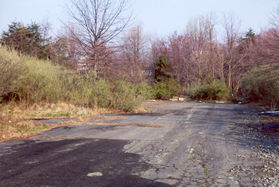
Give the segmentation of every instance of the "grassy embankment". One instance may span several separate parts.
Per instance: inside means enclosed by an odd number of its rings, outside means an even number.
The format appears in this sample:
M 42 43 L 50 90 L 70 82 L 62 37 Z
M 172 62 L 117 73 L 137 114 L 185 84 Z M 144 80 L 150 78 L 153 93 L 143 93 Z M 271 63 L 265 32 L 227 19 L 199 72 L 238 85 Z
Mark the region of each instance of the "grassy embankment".
M 61 66 L 52 64 L 52 62 L 40 60 L 29 56 L 21 55 L 14 51 L 10 51 L 3 47 L 0 47 L 0 137 L 0 141 L 4 141 L 9 139 L 25 137 L 51 128 L 44 124 L 36 123 L 30 119 L 36 118 L 61 117 L 74 117 L 79 119 L 84 117 L 97 115 L 101 112 L 115 110 L 127 112 L 136 110 L 140 103 L 144 98 L 142 91 L 140 86 L 135 86 L 129 83 L 122 81 L 109 82 L 103 79 L 98 80 L 94 80 L 90 74 L 83 75 L 73 71 L 68 70 Z

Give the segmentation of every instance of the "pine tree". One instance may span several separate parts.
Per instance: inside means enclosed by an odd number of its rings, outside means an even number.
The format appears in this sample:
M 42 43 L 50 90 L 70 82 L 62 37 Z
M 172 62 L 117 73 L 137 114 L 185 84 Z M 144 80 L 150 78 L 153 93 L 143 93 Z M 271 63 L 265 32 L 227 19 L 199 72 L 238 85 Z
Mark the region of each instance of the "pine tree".
M 3 32 L 1 40 L 0 39 L 1 44 L 8 47 L 16 50 L 22 53 L 46 59 L 48 55 L 48 46 L 50 42 L 49 39 L 44 38 L 41 32 L 39 24 L 33 23 L 31 25 L 25 26 L 21 23 L 17 22 L 13 22 L 13 23 L 9 25 L 9 29 L 7 32 Z
M 173 77 L 172 72 L 171 64 L 170 63 L 165 56 L 161 55 L 160 54 L 158 61 L 156 62 L 155 77 L 156 82 L 166 82 Z
M 156 82 L 154 85 L 156 98 L 166 100 L 171 98 L 174 96 L 179 94 L 181 90 L 181 87 L 179 83 L 175 78 L 171 64 L 165 56 L 161 55 L 160 54 L 158 61 L 156 62 L 155 77 Z

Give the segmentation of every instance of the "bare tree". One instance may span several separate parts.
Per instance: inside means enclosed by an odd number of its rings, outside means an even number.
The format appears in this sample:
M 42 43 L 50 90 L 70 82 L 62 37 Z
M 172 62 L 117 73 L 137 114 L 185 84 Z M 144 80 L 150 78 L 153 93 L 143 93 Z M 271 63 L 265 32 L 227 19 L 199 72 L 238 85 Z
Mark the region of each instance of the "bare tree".
M 181 34 L 177 34 L 175 31 L 175 33 L 171 35 L 168 39 L 169 56 L 168 57 L 172 64 L 172 67 L 177 79 L 181 82 L 186 83 L 184 82 L 191 83 L 190 79 L 193 78 L 190 73 L 189 69 L 191 69 L 191 64 L 189 63 L 189 59 L 191 52 L 191 46 L 189 46 L 189 40 L 186 35 Z
M 107 50 L 109 44 L 111 44 L 116 37 L 127 27 L 131 20 L 131 16 L 127 16 L 125 13 L 127 6 L 127 1 L 125 0 L 72 0 L 72 7 L 68 8 L 70 16 L 73 20 L 73 24 L 75 29 L 71 29 L 74 27 L 68 27 L 70 31 L 74 41 L 80 46 L 81 51 L 88 62 L 88 68 L 93 69 L 96 73 L 99 71 L 102 60 L 104 60 L 112 50 Z
M 144 72 L 146 59 L 145 58 L 147 51 L 147 42 L 146 38 L 143 33 L 142 28 L 139 26 L 134 26 L 128 33 L 124 38 L 122 49 L 123 59 L 126 63 L 125 65 L 126 67 L 130 72 L 131 77 L 133 77 L 133 81 L 136 82 L 141 81 L 144 77 Z
M 263 61 L 268 61 L 266 62 L 276 65 L 278 68 L 279 52 L 279 10 L 279 6 L 274 10 L 272 20 L 271 18 L 271 22 L 272 26 L 274 27 L 261 34 L 261 38 L 263 46 L 261 51 L 263 51 L 264 57 Z
M 67 31 L 56 38 L 57 42 L 57 44 L 62 46 L 63 50 L 64 54 L 65 52 L 65 57 L 67 57 L 67 58 L 64 63 L 65 63 L 66 66 L 72 69 L 79 70 L 81 70 L 80 64 L 78 64 L 78 63 L 81 57 L 82 59 L 82 54 L 80 54 L 80 48 L 78 44 L 73 40 L 73 36 L 71 32 L 67 32 Z M 58 51 L 56 50 L 58 49 L 54 48 L 55 51 Z M 61 59 L 60 62 L 61 64 Z
M 273 11 L 271 19 L 271 23 L 278 31 L 279 29 L 279 4 L 278 7 Z
M 256 40 L 257 44 L 254 48 L 254 53 L 253 55 L 255 59 L 257 64 L 262 65 L 268 64 L 270 65 L 277 66 L 275 67 L 279 68 L 279 32 L 277 29 L 273 28 L 263 32 L 256 36 Z
M 226 56 L 227 74 L 227 82 L 229 87 L 231 88 L 232 86 L 232 74 L 235 62 L 233 60 L 234 52 L 237 45 L 237 42 L 239 38 L 239 32 L 240 22 L 235 19 L 232 15 L 225 15 L 224 18 L 225 39 L 225 50 Z
M 202 81 L 209 80 L 215 78 L 217 62 L 218 60 L 215 52 L 217 48 L 216 42 L 215 25 L 216 19 L 213 14 L 205 16 L 201 16 L 195 19 L 191 20 L 187 26 L 186 34 L 190 40 L 192 52 L 191 57 L 192 55 L 192 63 L 196 68 L 196 77 L 198 77 L 198 81 Z

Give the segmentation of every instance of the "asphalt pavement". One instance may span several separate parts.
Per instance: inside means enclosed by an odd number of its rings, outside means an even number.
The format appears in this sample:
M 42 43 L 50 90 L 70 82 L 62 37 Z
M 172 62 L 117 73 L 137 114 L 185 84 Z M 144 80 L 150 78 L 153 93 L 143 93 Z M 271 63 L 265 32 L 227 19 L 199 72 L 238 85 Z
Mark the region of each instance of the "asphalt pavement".
M 262 108 L 256 106 L 225 104 L 162 102 L 149 102 L 144 104 L 151 112 L 136 114 L 108 114 L 72 125 L 56 128 L 24 140 L 11 141 L 0 144 L 0 186 L 250 186 L 279 185 L 279 139 L 277 135 L 266 134 L 255 128 L 261 123 L 258 113 Z M 53 119 L 49 122 L 53 124 L 57 121 Z

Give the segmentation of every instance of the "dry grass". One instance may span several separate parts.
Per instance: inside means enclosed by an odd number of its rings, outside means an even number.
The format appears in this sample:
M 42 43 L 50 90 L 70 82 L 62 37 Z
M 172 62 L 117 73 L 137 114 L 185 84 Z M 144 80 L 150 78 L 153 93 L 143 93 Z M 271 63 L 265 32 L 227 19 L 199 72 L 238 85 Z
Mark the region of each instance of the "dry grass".
M 28 120 L 23 120 L 15 119 L 11 118 L 13 119 L 8 121 L 1 119 L 0 124 L 0 141 L 5 141 L 13 139 L 24 138 L 32 135 L 36 133 L 42 132 L 50 128 L 49 127 L 48 125 L 43 124 Z
M 103 111 L 105 110 L 100 110 L 83 107 L 79 107 L 71 104 L 61 103 L 52 104 L 46 103 L 42 103 L 40 104 L 35 104 L 31 106 L 27 106 L 23 104 L 20 105 L 16 104 L 10 104 L 3 107 L 3 111 L 19 116 L 30 119 L 43 118 L 53 118 L 68 117 L 66 118 L 76 117 L 97 116 L 99 113 L 99 111 Z
M 0 105 L 0 142 L 16 139 L 26 138 L 31 136 L 57 127 L 70 125 L 75 124 L 83 124 L 79 122 L 87 121 L 89 117 L 106 118 L 110 118 L 119 119 L 124 118 L 121 116 L 109 116 L 103 117 L 99 115 L 102 113 L 122 113 L 118 110 L 111 110 L 99 108 L 95 109 L 88 108 L 84 107 L 80 107 L 70 104 L 63 103 L 51 104 L 47 103 L 35 104 L 31 106 L 24 104 L 15 103 L 11 103 L 6 105 Z M 51 118 L 74 118 L 77 120 L 62 123 L 55 125 L 49 125 L 37 122 L 32 119 L 49 119 Z M 113 125 L 107 121 L 88 121 L 96 125 Z M 135 112 L 142 113 L 149 112 L 143 107 L 139 107 Z M 136 126 L 144 126 L 159 127 L 159 125 L 140 124 L 136 124 Z M 126 123 L 121 125 L 127 125 Z
M 4 141 L 21 138 L 25 138 L 38 133 L 51 129 L 51 128 L 63 125 L 68 125 L 71 123 L 62 123 L 55 126 L 51 125 L 51 126 L 37 122 L 36 122 L 31 119 L 36 119 L 41 118 L 45 119 L 52 118 L 75 118 L 80 121 L 87 117 L 98 116 L 100 112 L 107 112 L 103 109 L 94 110 L 89 108 L 82 107 L 78 107 L 70 104 L 61 103 L 53 104 L 41 103 L 43 104 L 35 104 L 31 106 L 27 106 L 22 104 L 11 103 L 7 105 L 0 105 L 0 141 Z

